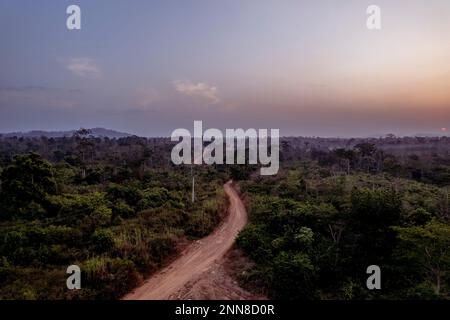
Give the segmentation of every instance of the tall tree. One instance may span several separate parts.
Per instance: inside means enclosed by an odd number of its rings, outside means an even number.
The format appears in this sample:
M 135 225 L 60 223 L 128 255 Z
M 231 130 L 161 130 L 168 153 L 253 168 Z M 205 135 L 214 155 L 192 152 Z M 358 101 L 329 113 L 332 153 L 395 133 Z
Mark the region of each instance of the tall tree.
M 435 294 L 438 295 L 442 294 L 442 289 L 444 281 L 449 280 L 450 274 L 450 226 L 437 221 L 433 220 L 424 226 L 418 226 L 403 228 L 399 227 L 394 229 L 398 232 L 398 236 L 401 241 L 399 252 L 415 267 L 424 274 L 428 281 L 432 283 Z
M 4 170 L 1 175 L 2 187 L 1 196 L 2 202 L 2 206 L 12 210 L 26 206 L 31 202 L 41 204 L 45 198 L 47 194 L 52 194 L 56 192 L 56 184 L 54 178 L 53 166 L 48 162 L 41 158 L 41 156 L 35 153 L 31 153 L 24 155 L 19 155 L 15 157 L 13 163 Z

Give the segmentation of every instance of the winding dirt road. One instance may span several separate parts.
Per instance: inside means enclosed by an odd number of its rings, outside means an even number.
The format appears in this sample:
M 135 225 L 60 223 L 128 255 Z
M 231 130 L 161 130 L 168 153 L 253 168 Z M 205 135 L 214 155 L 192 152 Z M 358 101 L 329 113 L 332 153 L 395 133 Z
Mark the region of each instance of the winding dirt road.
M 221 272 L 220 262 L 232 246 L 238 233 L 243 229 L 247 222 L 247 213 L 241 200 L 231 181 L 224 184 L 224 189 L 229 199 L 229 204 L 228 213 L 222 224 L 210 235 L 193 243 L 182 252 L 180 257 L 163 269 L 155 274 L 132 292 L 126 295 L 123 299 L 128 300 L 154 300 L 181 299 L 192 298 L 192 288 L 206 285 L 208 293 L 204 293 L 201 295 L 195 294 L 194 297 L 215 299 L 216 298 L 246 298 L 245 292 L 237 286 L 235 282 Z M 233 283 L 236 288 L 227 290 L 232 292 L 225 294 L 209 293 L 216 287 L 224 286 L 228 283 Z M 219 281 L 216 277 L 220 277 Z

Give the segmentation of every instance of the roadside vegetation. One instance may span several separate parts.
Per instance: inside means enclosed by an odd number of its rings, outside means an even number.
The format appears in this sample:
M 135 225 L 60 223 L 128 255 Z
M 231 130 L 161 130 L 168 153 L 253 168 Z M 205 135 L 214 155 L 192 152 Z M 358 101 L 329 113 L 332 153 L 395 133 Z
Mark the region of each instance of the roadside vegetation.
M 169 139 L 131 137 L 116 139 L 90 137 L 88 130 L 80 130 L 71 138 L 0 138 L 0 299 L 118 299 L 173 258 L 183 245 L 208 234 L 221 222 L 226 206 L 222 185 L 230 178 L 238 182 L 249 212 L 250 222 L 237 238 L 237 246 L 252 260 L 251 267 L 239 273 L 239 279 L 244 286 L 276 299 L 450 299 L 450 222 L 449 199 L 450 173 L 450 139 L 430 138 L 340 139 L 286 138 L 281 141 L 280 170 L 277 176 L 261 177 L 257 166 L 195 166 L 192 171 L 196 182 L 195 204 L 191 200 L 191 167 L 171 165 L 170 152 L 173 145 Z M 82 269 L 82 290 L 67 290 L 65 269 L 74 263 Z M 382 290 L 366 289 L 367 269 L 371 264 L 381 267 Z
M 171 147 L 163 143 L 149 144 L 145 139 L 127 138 L 116 140 L 78 137 L 55 139 L 23 139 L 7 146 L 12 139 L 0 142 L 2 146 L 0 208 L 0 299 L 117 299 L 140 283 L 143 279 L 162 266 L 177 253 L 182 245 L 208 234 L 216 227 L 225 211 L 226 201 L 222 186 L 224 181 L 220 174 L 212 173 L 212 168 L 195 168 L 196 186 L 196 201 L 191 203 L 191 176 L 189 167 L 171 167 L 169 163 L 160 163 Z M 66 290 L 66 268 L 73 264 L 80 266 L 82 273 L 82 290 Z M 41 148 L 47 151 L 37 153 Z
M 291 159 L 283 161 L 283 168 L 277 176 L 264 178 L 255 175 L 240 183 L 250 211 L 250 223 L 241 233 L 237 241 L 238 246 L 255 262 L 256 266 L 241 273 L 240 279 L 243 284 L 276 299 L 450 299 L 450 260 L 449 161 L 449 155 L 434 155 L 433 161 L 428 161 L 430 155 L 412 154 L 400 156 L 394 156 L 379 150 L 372 144 L 363 144 L 350 149 L 339 149 L 326 152 L 314 150 L 297 155 L 285 145 L 286 154 L 294 155 Z M 371 265 L 377 265 L 381 268 L 382 290 L 368 290 L 366 286 L 367 267 Z

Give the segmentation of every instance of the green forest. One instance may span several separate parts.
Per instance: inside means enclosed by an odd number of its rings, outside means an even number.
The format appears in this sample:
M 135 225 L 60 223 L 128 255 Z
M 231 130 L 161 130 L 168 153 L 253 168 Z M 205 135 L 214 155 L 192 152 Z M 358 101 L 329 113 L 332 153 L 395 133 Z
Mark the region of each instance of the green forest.
M 1 142 L 0 245 L 0 299 L 116 299 L 128 292 L 177 253 L 180 248 L 191 240 L 205 236 L 213 230 L 225 212 L 226 202 L 222 187 L 224 177 L 207 167 L 194 169 L 197 189 L 195 203 L 191 202 L 191 180 L 190 167 L 173 167 L 161 157 L 167 154 L 168 144 L 157 141 L 153 143 L 141 138 L 128 138 L 119 140 L 97 139 L 78 136 L 66 139 L 13 139 Z M 66 290 L 66 268 L 73 264 L 81 266 L 83 290 Z
M 383 299 L 450 299 L 450 222 L 449 199 L 450 171 L 448 151 L 442 155 L 423 153 L 395 156 L 379 150 L 372 143 L 362 143 L 349 150 L 340 149 L 324 152 L 312 151 L 308 157 L 292 157 L 283 161 L 283 171 L 274 177 L 264 178 L 254 175 L 241 183 L 249 209 L 251 222 L 238 238 L 237 244 L 255 263 L 255 267 L 242 273 L 240 277 L 243 283 L 275 299 L 338 299 L 342 300 Z M 367 267 L 371 265 L 377 265 L 381 268 L 382 290 L 368 290 L 366 286 Z
M 299 143 L 288 139 L 282 140 L 280 155 L 281 167 L 277 176 L 260 177 L 257 166 L 242 165 L 226 166 L 174 166 L 169 159 L 173 143 L 168 139 L 131 137 L 116 139 L 92 137 L 84 130 L 80 130 L 71 138 L 38 138 L 0 137 L 0 299 L 118 299 L 176 256 L 185 245 L 210 233 L 221 221 L 226 213 L 227 202 L 222 185 L 231 178 L 238 183 L 250 217 L 250 222 L 237 238 L 236 245 L 253 262 L 238 275 L 238 281 L 244 287 L 273 299 L 337 299 L 341 300 L 380 299 L 450 299 L 450 214 L 449 209 L 450 161 L 449 148 L 429 151 L 429 141 L 417 140 L 414 148 L 408 148 L 409 140 L 397 139 L 386 148 L 385 141 L 357 141 L 347 147 L 323 148 L 321 141 Z M 66 290 L 66 267 L 73 264 L 80 265 L 82 273 L 83 290 Z M 366 268 L 378 264 L 382 273 L 382 290 L 368 290 Z M 196 183 L 195 202 L 191 201 L 191 180 L 194 175 Z

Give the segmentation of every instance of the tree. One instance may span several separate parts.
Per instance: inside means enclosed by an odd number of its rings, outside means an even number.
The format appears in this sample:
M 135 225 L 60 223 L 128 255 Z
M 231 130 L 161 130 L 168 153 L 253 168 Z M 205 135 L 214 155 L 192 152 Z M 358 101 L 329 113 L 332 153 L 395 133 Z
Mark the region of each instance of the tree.
M 376 151 L 376 148 L 374 144 L 370 143 L 367 143 L 363 142 L 365 143 L 360 143 L 355 146 L 355 149 L 364 157 L 369 157 L 373 155 Z
M 39 204 L 43 204 L 48 194 L 54 194 L 56 191 L 56 184 L 54 178 L 54 173 L 52 165 L 48 162 L 42 159 L 40 155 L 33 153 L 25 155 L 20 155 L 15 157 L 13 163 L 3 171 L 1 175 L 2 187 L 2 197 L 3 206 L 8 211 L 13 212 L 17 209 L 28 207 L 31 203 Z
M 363 189 L 354 189 L 351 194 L 351 203 L 350 214 L 348 218 L 350 241 L 346 242 L 350 245 L 350 254 L 354 257 L 350 267 L 359 270 L 372 264 L 378 264 L 389 263 L 392 257 L 392 253 L 396 244 L 396 236 L 391 227 L 399 224 L 401 207 L 401 198 L 399 194 L 392 190 L 388 189 L 379 189 L 375 190 Z
M 436 220 L 433 220 L 424 226 L 417 226 L 404 228 L 400 227 L 394 228 L 398 233 L 398 238 L 401 240 L 399 252 L 426 276 L 433 285 L 435 294 L 439 296 L 442 292 L 442 284 L 447 280 L 450 275 L 450 226 L 442 223 Z
M 352 150 L 345 150 L 347 149 L 339 148 L 341 149 L 336 149 L 334 152 L 338 158 L 339 158 L 344 161 L 347 175 L 349 175 L 352 161 L 354 161 L 355 156 L 355 152 Z
M 91 129 L 81 128 L 79 130 L 75 131 L 74 136 L 87 136 L 92 133 L 92 130 Z
M 276 299 L 283 299 L 292 300 L 305 299 L 309 300 L 317 298 L 314 281 L 315 275 L 315 270 L 308 255 L 304 253 L 299 253 L 291 254 L 283 251 L 278 255 L 276 256 L 272 264 L 273 280 L 272 279 L 273 292 L 270 294 Z

